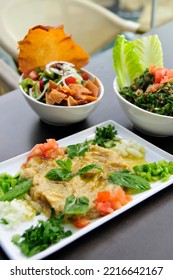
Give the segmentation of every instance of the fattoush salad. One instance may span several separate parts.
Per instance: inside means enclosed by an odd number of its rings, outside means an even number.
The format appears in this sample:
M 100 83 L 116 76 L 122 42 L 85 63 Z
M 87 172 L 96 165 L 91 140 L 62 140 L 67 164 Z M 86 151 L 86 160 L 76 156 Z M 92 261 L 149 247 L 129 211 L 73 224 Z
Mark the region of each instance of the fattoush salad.
M 68 62 L 62 61 L 54 61 L 49 63 L 44 67 L 38 67 L 26 74 L 24 74 L 20 85 L 25 92 L 31 97 L 35 99 L 40 102 L 50 105 L 61 106 L 71 106 L 84 105 L 97 100 L 100 90 L 99 84 L 97 78 L 91 78 L 89 74 L 85 70 L 75 68 L 74 64 Z

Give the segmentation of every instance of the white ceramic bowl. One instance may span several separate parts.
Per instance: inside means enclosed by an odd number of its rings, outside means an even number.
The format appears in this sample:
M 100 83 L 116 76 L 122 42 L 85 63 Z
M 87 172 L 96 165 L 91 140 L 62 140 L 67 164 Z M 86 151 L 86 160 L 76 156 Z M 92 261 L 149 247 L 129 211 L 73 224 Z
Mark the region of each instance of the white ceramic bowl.
M 85 119 L 95 110 L 102 98 L 104 93 L 104 88 L 102 82 L 96 77 L 100 88 L 99 93 L 99 95 L 96 101 L 84 105 L 70 106 L 64 106 L 50 105 L 42 103 L 31 97 L 25 92 L 21 86 L 20 84 L 19 87 L 24 97 L 27 102 L 36 113 L 37 113 L 41 120 L 47 123 L 55 125 L 67 125 L 79 122 Z M 87 70 L 83 69 L 88 75 L 92 80 L 95 76 L 89 72 Z M 19 83 L 22 79 L 22 75 L 21 74 L 20 80 Z
M 115 78 L 113 85 L 114 90 L 119 103 L 125 113 L 136 129 L 146 134 L 154 136 L 173 136 L 173 117 L 159 115 L 154 113 L 152 113 L 140 108 L 135 105 L 131 103 L 121 96 L 119 92 L 119 88 L 117 83 L 117 79 Z

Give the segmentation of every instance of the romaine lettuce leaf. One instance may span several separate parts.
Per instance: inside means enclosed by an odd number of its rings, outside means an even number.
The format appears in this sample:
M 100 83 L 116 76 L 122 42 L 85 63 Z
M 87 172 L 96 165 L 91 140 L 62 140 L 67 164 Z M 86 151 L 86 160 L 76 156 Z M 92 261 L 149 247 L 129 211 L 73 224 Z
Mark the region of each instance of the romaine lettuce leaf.
M 114 66 L 117 76 L 117 81 L 120 88 L 125 86 L 129 86 L 133 83 L 135 78 L 139 76 L 152 64 L 158 67 L 163 67 L 163 56 L 161 44 L 157 35 L 152 35 L 144 37 L 137 39 L 132 42 L 126 40 L 124 35 L 118 35 L 113 50 L 113 58 Z
M 135 47 L 135 51 L 139 57 L 140 63 L 143 69 L 144 70 L 150 66 L 151 65 L 156 65 L 159 69 L 159 67 L 163 67 L 163 58 L 162 47 L 159 39 L 157 35 L 149 35 L 151 36 L 143 37 L 142 37 L 139 39 L 134 40 L 133 43 Z
M 126 40 L 124 35 L 119 35 L 121 36 L 118 36 L 113 49 L 113 56 L 114 66 L 117 76 L 118 84 L 120 88 L 121 88 L 125 86 L 130 86 L 130 85 L 133 81 L 133 77 L 140 74 L 142 72 L 142 68 L 138 62 L 138 55 L 135 53 L 134 48 L 134 43 Z

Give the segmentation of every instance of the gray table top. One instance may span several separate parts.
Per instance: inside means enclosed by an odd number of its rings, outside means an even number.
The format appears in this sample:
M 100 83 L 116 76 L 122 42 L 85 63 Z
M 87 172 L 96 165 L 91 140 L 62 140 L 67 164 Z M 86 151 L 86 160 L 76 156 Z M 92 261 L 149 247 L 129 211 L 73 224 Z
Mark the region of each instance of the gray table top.
M 129 259 L 173 259 L 173 188 L 171 186 L 151 197 L 117 217 L 70 244 L 59 251 L 46 258 L 49 259 L 74 260 L 93 259 L 97 260 L 102 259 L 122 260 Z M 92 126 L 108 120 L 113 120 L 150 142 L 168 152 L 173 154 L 173 137 L 158 138 L 145 135 L 135 130 L 119 106 L 113 92 L 113 81 L 115 77 L 115 72 L 113 67 L 112 50 L 110 49 L 92 57 L 90 63 L 86 68 L 94 73 L 102 80 L 105 88 L 105 93 L 102 102 L 91 116 L 85 121 L 65 127 L 55 127 L 42 122 L 25 101 L 19 90 L 14 91 L 0 97 L 0 162 L 30 150 L 36 143 L 42 143 L 48 138 L 60 139 Z M 173 21 L 167 24 L 153 30 L 150 34 L 158 34 L 162 44 L 164 56 L 164 64 L 166 67 L 173 68 L 173 57 L 172 53 L 173 47 L 173 37 L 169 34 L 173 28 Z M 5 253 L 0 248 L 0 259 L 8 259 Z

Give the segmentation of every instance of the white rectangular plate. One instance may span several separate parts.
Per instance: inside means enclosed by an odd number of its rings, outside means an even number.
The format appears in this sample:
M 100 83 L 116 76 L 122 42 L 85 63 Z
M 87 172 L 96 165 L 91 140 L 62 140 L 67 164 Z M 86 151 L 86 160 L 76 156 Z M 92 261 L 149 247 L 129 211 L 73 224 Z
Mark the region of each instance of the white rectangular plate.
M 58 243 L 54 245 L 34 256 L 29 259 L 41 259 L 53 253 L 87 233 L 127 210 L 156 193 L 165 188 L 173 183 L 173 177 L 172 175 L 168 182 L 158 182 L 151 184 L 151 189 L 147 191 L 134 196 L 132 201 L 127 204 L 120 209 L 113 212 L 113 213 L 95 220 L 91 222 L 92 223 L 82 229 L 78 229 L 72 228 L 73 232 L 71 236 L 66 238 L 62 240 Z M 96 127 L 101 127 L 106 126 L 109 124 L 113 124 L 118 132 L 118 136 L 128 139 L 133 139 L 146 148 L 146 160 L 149 162 L 160 161 L 158 160 L 164 159 L 168 161 L 173 161 L 173 155 L 170 154 L 160 149 L 141 138 L 121 126 L 112 120 L 105 122 L 65 138 L 58 141 L 60 146 L 65 146 L 82 142 L 88 139 L 93 138 L 95 133 Z M 14 234 L 22 234 L 24 230 L 28 228 L 36 223 L 38 219 L 45 219 L 45 217 L 39 215 L 29 222 L 26 222 L 17 227 L 17 229 L 6 229 L 4 225 L 0 225 L 0 242 L 1 246 L 6 253 L 10 259 L 26 259 L 26 257 L 20 252 L 19 248 L 12 243 L 11 239 Z M 26 160 L 26 159 L 29 152 L 6 161 L 0 163 L 0 173 L 5 172 L 14 175 L 19 171 L 20 167 Z

